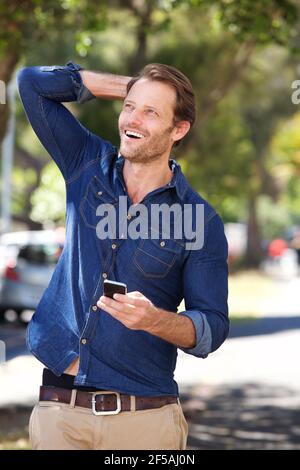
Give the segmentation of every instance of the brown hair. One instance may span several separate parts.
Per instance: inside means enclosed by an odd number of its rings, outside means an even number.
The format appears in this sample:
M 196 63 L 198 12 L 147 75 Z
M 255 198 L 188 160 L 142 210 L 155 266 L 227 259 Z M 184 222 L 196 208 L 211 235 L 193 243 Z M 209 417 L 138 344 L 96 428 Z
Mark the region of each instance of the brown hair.
M 135 83 L 142 78 L 146 78 L 150 80 L 163 82 L 169 84 L 175 89 L 177 98 L 174 113 L 174 124 L 180 120 L 188 121 L 192 127 L 196 118 L 196 112 L 195 95 L 190 80 L 180 71 L 174 67 L 168 65 L 156 63 L 152 63 L 147 65 L 135 76 L 127 83 L 127 94 Z M 179 142 L 175 142 L 174 146 L 178 146 Z

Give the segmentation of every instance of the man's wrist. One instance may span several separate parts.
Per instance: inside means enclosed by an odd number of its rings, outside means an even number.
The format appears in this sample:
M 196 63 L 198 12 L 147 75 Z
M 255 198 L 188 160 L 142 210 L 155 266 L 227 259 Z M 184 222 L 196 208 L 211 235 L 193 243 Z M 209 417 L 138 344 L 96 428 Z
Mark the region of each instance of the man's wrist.
M 182 348 L 193 348 L 196 344 L 197 338 L 194 325 L 191 319 L 187 317 L 178 315 L 177 313 L 167 311 L 154 306 L 153 317 L 154 320 L 148 332 Z

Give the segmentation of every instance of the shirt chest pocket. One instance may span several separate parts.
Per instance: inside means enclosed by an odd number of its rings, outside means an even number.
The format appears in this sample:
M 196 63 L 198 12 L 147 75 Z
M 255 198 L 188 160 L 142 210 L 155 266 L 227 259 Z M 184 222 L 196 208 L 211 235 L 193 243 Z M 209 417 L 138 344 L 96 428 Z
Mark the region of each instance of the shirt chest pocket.
M 117 200 L 114 196 L 109 193 L 97 176 L 94 176 L 90 181 L 87 186 L 86 190 L 81 200 L 79 209 L 81 217 L 84 223 L 87 227 L 95 229 L 100 220 L 105 216 L 113 213 L 117 204 Z
M 182 243 L 172 239 L 150 239 L 142 239 L 139 244 L 134 254 L 133 261 L 135 266 L 145 277 L 156 278 L 161 278 L 165 277 L 180 257 L 184 249 Z

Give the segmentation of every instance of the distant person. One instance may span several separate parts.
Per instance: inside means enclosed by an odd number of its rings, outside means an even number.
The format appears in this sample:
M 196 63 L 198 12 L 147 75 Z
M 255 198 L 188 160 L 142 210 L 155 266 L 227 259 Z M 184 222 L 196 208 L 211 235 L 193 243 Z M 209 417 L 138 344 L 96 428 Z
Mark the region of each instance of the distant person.
M 190 81 L 178 70 L 165 64 L 148 64 L 135 78 L 81 70 L 77 64 L 69 63 L 65 66 L 26 67 L 18 73 L 20 95 L 29 120 L 38 137 L 58 166 L 65 180 L 67 197 L 65 245 L 50 283 L 29 325 L 28 344 L 30 351 L 45 365 L 39 403 L 34 408 L 30 421 L 30 435 L 33 449 L 186 449 L 187 425 L 180 405 L 178 388 L 174 375 L 178 348 L 197 357 L 204 358 L 223 343 L 228 334 L 227 287 L 227 244 L 221 219 L 212 207 L 189 186 L 178 163 L 170 157 L 172 147 L 185 137 L 195 120 L 195 99 Z M 93 97 L 123 100 L 123 107 L 119 117 L 120 149 L 86 129 L 61 103 L 69 101 L 83 102 Z M 163 228 L 161 217 L 159 226 L 150 225 L 138 238 L 123 235 L 131 223 L 134 228 L 137 203 L 147 217 L 157 203 L 167 208 L 175 206 L 196 226 L 196 210 L 204 206 L 204 217 L 201 228 L 205 243 L 196 249 L 187 234 L 175 238 L 172 230 L 179 227 L 172 218 L 167 226 L 173 233 L 169 236 Z M 125 217 L 104 237 L 100 236 L 103 211 L 116 211 L 120 215 L 125 200 Z M 103 297 L 103 282 L 107 278 L 127 284 L 128 294 L 113 298 Z M 177 315 L 177 308 L 184 297 L 186 310 Z M 192 212 L 184 212 L 188 206 Z
M 277 260 L 280 259 L 284 252 L 288 249 L 288 245 L 286 241 L 282 239 L 275 239 L 269 243 L 268 250 L 268 254 L 273 260 Z

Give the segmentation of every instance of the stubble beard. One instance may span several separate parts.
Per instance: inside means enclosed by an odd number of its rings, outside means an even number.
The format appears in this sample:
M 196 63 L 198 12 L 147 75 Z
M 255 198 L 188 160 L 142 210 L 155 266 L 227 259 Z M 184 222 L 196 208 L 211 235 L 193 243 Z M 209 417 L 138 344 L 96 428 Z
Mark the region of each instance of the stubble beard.
M 144 144 L 142 143 L 135 148 L 125 150 L 124 146 L 121 139 L 120 151 L 121 155 L 126 159 L 133 163 L 141 163 L 148 164 L 160 159 L 163 154 L 165 153 L 169 146 L 169 136 L 174 127 L 170 125 L 163 133 L 153 137 L 151 139 L 147 139 L 147 143 Z

